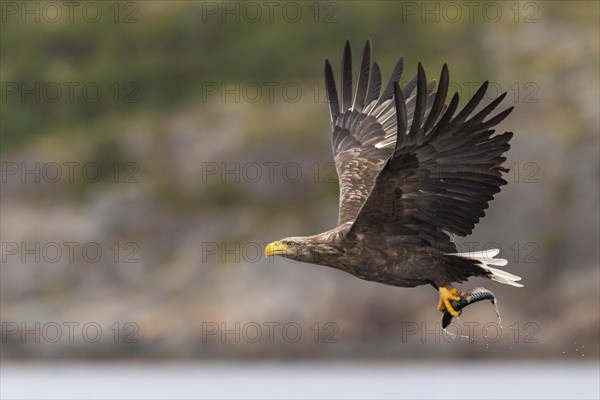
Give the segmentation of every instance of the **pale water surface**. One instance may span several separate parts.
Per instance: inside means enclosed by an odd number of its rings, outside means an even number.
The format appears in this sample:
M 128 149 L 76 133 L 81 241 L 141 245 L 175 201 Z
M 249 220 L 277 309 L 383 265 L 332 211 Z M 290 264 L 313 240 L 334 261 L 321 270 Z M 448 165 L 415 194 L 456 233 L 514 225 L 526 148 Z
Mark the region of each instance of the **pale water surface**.
M 510 398 L 567 399 L 598 399 L 600 395 L 600 364 L 591 362 L 583 363 L 530 362 L 516 363 L 417 363 L 408 361 L 404 363 L 237 363 L 82 363 L 44 364 L 2 363 L 1 368 L 1 399 L 23 398 L 82 399 L 128 398 L 149 399 L 175 398 L 180 399 L 207 398 L 335 398 L 341 399 L 382 398 L 506 399 Z

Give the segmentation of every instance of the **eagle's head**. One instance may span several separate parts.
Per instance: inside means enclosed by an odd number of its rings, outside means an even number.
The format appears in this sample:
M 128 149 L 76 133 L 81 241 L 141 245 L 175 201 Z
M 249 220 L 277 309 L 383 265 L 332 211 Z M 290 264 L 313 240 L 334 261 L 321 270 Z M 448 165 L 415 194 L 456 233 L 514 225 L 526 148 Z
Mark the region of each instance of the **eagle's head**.
M 292 260 L 308 262 L 314 262 L 315 248 L 311 240 L 305 237 L 288 237 L 268 244 L 265 248 L 265 255 L 270 256 L 279 255 Z
M 292 260 L 311 263 L 320 264 L 324 263 L 328 264 L 327 261 L 332 261 L 332 257 L 336 255 L 337 251 L 326 231 L 324 234 L 302 237 L 289 237 L 272 242 L 265 247 L 265 255 L 270 256 L 279 255 Z

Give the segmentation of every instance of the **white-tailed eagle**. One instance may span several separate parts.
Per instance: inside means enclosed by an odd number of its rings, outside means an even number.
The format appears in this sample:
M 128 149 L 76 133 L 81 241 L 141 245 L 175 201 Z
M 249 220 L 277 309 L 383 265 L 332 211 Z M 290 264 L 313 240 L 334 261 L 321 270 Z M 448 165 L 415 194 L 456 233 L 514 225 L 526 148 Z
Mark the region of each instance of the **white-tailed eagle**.
M 267 256 L 280 255 L 291 259 L 333 267 L 363 279 L 400 287 L 412 287 L 429 284 L 439 291 L 438 310 L 444 312 L 444 327 L 467 305 L 483 299 L 496 300 L 491 292 L 481 287 L 460 292 L 451 285 L 455 282 L 462 282 L 473 276 L 485 277 L 504 284 L 519 286 L 519 277 L 496 268 L 507 264 L 507 260 L 495 258 L 499 250 L 470 253 L 458 253 L 452 235 L 467 236 L 484 215 L 489 203 L 506 183 L 501 175 L 509 170 L 502 167 L 513 132 L 496 133 L 492 128 L 512 112 L 512 107 L 488 118 L 507 93 L 502 94 L 474 115 L 474 111 L 484 97 L 489 82 L 484 82 L 461 111 L 457 112 L 459 97 L 456 93 L 446 106 L 450 75 L 447 66 L 443 66 L 437 90 L 434 81 L 428 83 L 421 63 L 416 74 L 402 89 L 398 83 L 403 70 L 403 58 L 398 60 L 385 87 L 381 90 L 381 74 L 377 63 L 371 64 L 371 41 L 366 41 L 356 87 L 352 83 L 352 61 L 350 45 L 347 41 L 343 56 L 339 97 L 330 62 L 325 61 L 325 79 L 333 136 L 333 153 L 340 186 L 339 214 L 337 227 L 321 234 L 305 237 L 290 237 L 270 243 L 264 251 Z

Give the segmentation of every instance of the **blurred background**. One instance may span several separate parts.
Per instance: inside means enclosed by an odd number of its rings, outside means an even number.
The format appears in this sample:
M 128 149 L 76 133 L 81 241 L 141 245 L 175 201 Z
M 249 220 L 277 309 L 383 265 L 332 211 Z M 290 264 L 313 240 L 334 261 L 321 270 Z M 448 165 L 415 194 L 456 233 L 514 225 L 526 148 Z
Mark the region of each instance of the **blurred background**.
M 599 3 L 593 2 L 240 2 L 149 1 L 143 2 L 1 2 L 1 245 L 1 365 L 63 361 L 276 362 L 296 361 L 387 362 L 406 366 L 415 361 L 539 361 L 598 366 L 600 325 L 599 212 Z M 399 55 L 405 56 L 404 84 L 414 75 L 421 60 L 430 79 L 438 78 L 443 63 L 450 67 L 451 91 L 460 93 L 462 106 L 484 80 L 491 81 L 487 102 L 506 90 L 503 107 L 516 109 L 497 129 L 515 132 L 507 163 L 509 184 L 498 194 L 472 236 L 458 240 L 462 252 L 499 248 L 509 271 L 523 277 L 523 290 L 473 278 L 459 288 L 485 285 L 499 297 L 500 324 L 490 303 L 474 304 L 445 332 L 441 331 L 436 292 L 429 287 L 402 289 L 366 282 L 332 269 L 263 256 L 264 244 L 286 236 L 307 235 L 330 229 L 337 221 L 338 185 L 332 162 L 330 125 L 322 76 L 325 58 L 332 62 L 338 80 L 344 40 L 351 40 L 356 61 L 367 37 L 373 39 L 374 55 L 386 79 Z

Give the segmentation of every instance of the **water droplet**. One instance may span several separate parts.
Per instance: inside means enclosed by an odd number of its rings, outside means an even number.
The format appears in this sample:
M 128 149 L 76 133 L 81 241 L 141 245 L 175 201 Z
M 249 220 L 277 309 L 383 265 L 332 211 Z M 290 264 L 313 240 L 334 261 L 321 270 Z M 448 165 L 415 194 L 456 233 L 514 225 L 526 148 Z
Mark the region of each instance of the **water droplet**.
M 496 315 L 498 319 L 498 324 L 502 330 L 501 320 L 501 317 L 498 306 L 498 301 L 496 301 L 492 304 L 494 304 Z
M 456 335 L 451 332 L 447 330 L 447 328 L 445 328 L 444 330 L 443 328 L 444 333 L 448 334 L 452 339 L 452 340 L 456 339 Z

